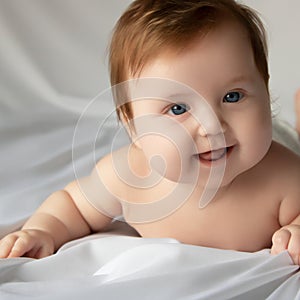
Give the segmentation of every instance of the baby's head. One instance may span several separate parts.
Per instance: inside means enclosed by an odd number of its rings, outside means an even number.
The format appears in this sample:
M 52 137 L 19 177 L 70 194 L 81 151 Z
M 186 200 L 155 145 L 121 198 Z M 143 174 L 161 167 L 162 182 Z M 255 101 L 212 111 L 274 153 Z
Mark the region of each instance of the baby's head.
M 237 3 L 233 0 L 135 0 L 128 8 L 121 17 L 116 25 L 110 47 L 110 73 L 111 85 L 114 86 L 129 79 L 138 78 L 144 68 L 150 64 L 156 58 L 164 53 L 171 52 L 177 54 L 183 53 L 195 40 L 203 38 L 212 31 L 218 28 L 227 22 L 233 22 L 241 27 L 246 33 L 250 43 L 253 56 L 256 67 L 268 91 L 269 72 L 268 71 L 266 38 L 263 25 L 256 13 L 249 8 Z M 133 115 L 132 106 L 129 100 L 124 104 L 122 97 L 115 96 L 115 102 L 119 118 L 127 122 L 133 119 Z
M 188 186 L 188 193 L 192 190 L 190 186 L 201 187 L 205 199 L 201 202 L 207 204 L 219 187 L 229 185 L 235 178 L 260 162 L 269 150 L 272 138 L 271 114 L 268 87 L 269 79 L 265 33 L 261 21 L 252 10 L 231 0 L 136 0 L 129 7 L 117 23 L 110 47 L 110 71 L 116 107 L 119 117 L 129 132 L 135 149 L 141 149 L 150 169 L 149 174 L 157 174 L 180 187 Z M 175 192 L 180 199 L 185 199 L 181 192 Z

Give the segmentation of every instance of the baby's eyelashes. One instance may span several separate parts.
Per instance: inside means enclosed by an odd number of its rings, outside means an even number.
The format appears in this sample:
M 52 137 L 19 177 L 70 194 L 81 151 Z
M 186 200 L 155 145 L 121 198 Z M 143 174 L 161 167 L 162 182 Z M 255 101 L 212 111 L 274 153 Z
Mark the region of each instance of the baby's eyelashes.
M 224 95 L 223 102 L 230 103 L 234 103 L 238 102 L 243 99 L 245 95 L 243 95 L 245 94 L 239 91 L 230 91 L 232 92 L 228 92 L 225 96 Z
M 188 105 L 184 103 L 179 103 L 181 104 L 173 104 L 167 111 L 168 114 L 171 115 L 176 116 L 181 115 L 185 113 L 190 110 L 190 109 L 189 105 Z

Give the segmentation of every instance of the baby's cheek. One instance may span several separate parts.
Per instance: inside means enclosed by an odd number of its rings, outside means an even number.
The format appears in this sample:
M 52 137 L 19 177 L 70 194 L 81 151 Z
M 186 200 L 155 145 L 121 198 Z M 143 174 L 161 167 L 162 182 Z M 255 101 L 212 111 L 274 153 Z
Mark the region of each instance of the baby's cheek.
M 249 111 L 249 116 L 244 116 L 244 120 L 238 120 L 235 123 L 235 134 L 237 137 L 242 151 L 245 152 L 243 156 L 244 158 L 248 158 L 248 160 L 253 161 L 254 164 L 261 160 L 267 152 L 271 144 L 272 140 L 272 122 L 270 117 L 268 113 L 263 110 L 261 111 L 257 108 L 256 108 Z
M 189 173 L 191 173 L 191 158 L 197 151 L 195 143 L 192 136 L 185 126 L 176 120 L 176 119 L 163 116 L 153 117 L 151 115 L 135 119 L 137 131 L 137 138 L 136 140 L 142 149 L 151 168 L 162 176 L 172 181 L 180 181 L 185 180 Z M 195 169 L 191 177 L 194 179 L 197 173 Z
M 182 159 L 183 159 L 178 146 L 175 142 L 166 137 L 156 134 L 158 135 L 146 136 L 140 138 L 140 143 L 145 154 L 149 164 L 151 168 L 162 176 L 168 178 L 169 180 L 176 181 L 180 178 L 182 170 L 181 166 L 183 165 Z

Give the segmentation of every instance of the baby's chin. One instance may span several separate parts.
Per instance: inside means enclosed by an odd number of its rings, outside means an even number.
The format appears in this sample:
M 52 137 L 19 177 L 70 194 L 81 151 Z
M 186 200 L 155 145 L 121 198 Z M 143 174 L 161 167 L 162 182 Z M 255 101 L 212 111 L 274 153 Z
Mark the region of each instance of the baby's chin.
M 246 175 L 252 168 L 259 164 L 259 162 L 263 159 L 261 158 L 256 161 L 251 162 L 251 163 L 244 166 L 238 166 L 240 167 L 236 170 L 235 170 L 232 168 L 227 167 L 225 170 L 225 173 L 222 179 L 220 186 L 222 188 L 228 187 L 232 185 L 237 179 L 242 177 Z

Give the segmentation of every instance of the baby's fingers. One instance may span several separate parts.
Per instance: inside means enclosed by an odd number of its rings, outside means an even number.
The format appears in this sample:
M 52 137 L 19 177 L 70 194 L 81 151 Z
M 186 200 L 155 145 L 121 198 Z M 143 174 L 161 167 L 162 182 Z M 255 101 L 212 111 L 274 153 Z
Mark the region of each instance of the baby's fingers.
M 271 254 L 278 254 L 288 249 L 289 242 L 291 235 L 291 234 L 288 230 L 282 229 L 275 232 L 272 238 L 272 241 L 273 245 L 271 249 Z
M 26 253 L 26 256 L 38 259 L 46 257 L 52 254 L 53 254 L 53 249 L 49 248 L 51 247 L 44 246 L 40 246 L 39 248 L 31 250 L 30 252 Z
M 273 245 L 271 251 L 272 254 L 277 254 L 285 250 L 288 250 L 289 254 L 293 260 L 294 264 L 300 265 L 300 226 L 292 224 L 281 229 L 274 233 L 272 240 L 273 241 Z
M 8 258 L 16 257 L 20 257 L 24 255 L 25 253 L 29 251 L 33 248 L 34 244 L 32 240 L 29 235 L 25 234 L 23 235 L 18 237 L 13 246 L 10 253 L 9 252 Z
M 27 252 L 31 250 L 34 246 L 34 242 L 33 240 L 28 233 L 24 232 L 20 232 L 13 234 L 9 235 L 1 240 L 0 247 L 0 258 L 7 258 L 18 257 L 22 256 Z
M 16 240 L 17 240 L 18 236 L 12 235 L 8 236 L 6 236 L 6 237 L 0 240 L 0 258 L 7 258 L 11 252 L 12 249 L 14 245 Z
M 290 240 L 288 246 L 288 251 L 290 255 L 293 260 L 294 264 L 299 265 L 300 265 L 300 232 L 299 227 L 292 227 L 291 225 L 291 235 Z

